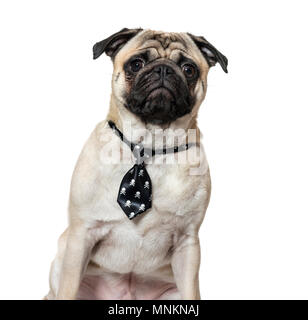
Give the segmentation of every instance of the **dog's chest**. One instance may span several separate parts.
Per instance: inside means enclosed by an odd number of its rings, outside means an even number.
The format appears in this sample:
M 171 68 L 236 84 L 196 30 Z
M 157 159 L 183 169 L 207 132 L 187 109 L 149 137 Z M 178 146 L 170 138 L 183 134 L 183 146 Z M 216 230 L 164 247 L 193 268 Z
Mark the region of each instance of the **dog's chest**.
M 92 256 L 92 261 L 104 269 L 122 273 L 131 272 L 143 273 L 149 272 L 170 262 L 171 253 L 176 241 L 181 235 L 186 226 L 192 222 L 197 211 L 202 211 L 202 202 L 198 195 L 206 191 L 197 177 L 191 177 L 187 167 L 179 165 L 159 165 L 151 164 L 146 166 L 152 182 L 153 197 L 152 208 L 133 220 L 128 219 L 116 201 L 121 179 L 129 168 L 129 166 L 117 165 L 110 167 L 104 178 L 109 181 L 107 189 L 103 182 L 100 189 L 102 196 L 95 205 L 96 213 L 100 215 L 100 220 L 107 221 L 95 231 L 99 239 Z
M 167 225 L 161 227 L 146 217 L 138 217 L 139 221 L 120 222 L 109 230 L 107 236 L 102 238 L 97 244 L 94 250 L 91 260 L 101 267 L 104 270 L 121 273 L 127 273 L 131 272 L 140 273 L 145 273 L 150 272 L 164 265 L 169 263 L 170 257 L 170 253 L 173 243 L 173 237 L 176 232 L 173 225 L 167 222 Z M 147 220 L 147 222 L 141 221 L 141 219 Z
M 188 164 L 160 164 L 152 163 L 145 166 L 150 177 L 152 185 L 152 208 L 140 215 L 143 216 L 154 216 L 168 212 L 171 214 L 171 220 L 175 215 L 184 217 L 190 212 L 200 206 L 202 200 L 199 195 L 205 192 L 207 188 L 204 175 L 190 175 L 190 168 Z M 128 219 L 117 202 L 117 199 L 121 182 L 126 173 L 129 171 L 133 164 L 120 164 L 122 163 L 103 167 L 99 178 L 97 184 L 93 189 L 94 195 L 92 196 L 93 200 L 92 207 L 92 217 L 96 216 L 98 220 Z

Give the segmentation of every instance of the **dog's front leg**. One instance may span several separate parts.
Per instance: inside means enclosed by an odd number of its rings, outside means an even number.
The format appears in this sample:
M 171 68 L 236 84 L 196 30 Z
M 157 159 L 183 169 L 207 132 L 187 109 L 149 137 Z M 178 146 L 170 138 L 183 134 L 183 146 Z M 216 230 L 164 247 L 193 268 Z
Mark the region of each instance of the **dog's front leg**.
M 176 247 L 172 256 L 171 262 L 175 280 L 178 289 L 180 293 L 183 300 L 200 300 L 199 283 L 199 277 L 200 255 L 200 248 L 198 236 L 191 236 L 185 235 L 178 246 Z
M 59 289 L 55 299 L 62 300 L 71 300 L 75 299 L 79 289 L 80 283 L 82 279 L 83 274 L 87 266 L 89 258 L 92 245 L 87 236 L 87 229 L 83 223 L 79 222 L 78 223 L 74 222 L 69 228 L 68 231 L 68 235 L 66 247 L 60 274 Z

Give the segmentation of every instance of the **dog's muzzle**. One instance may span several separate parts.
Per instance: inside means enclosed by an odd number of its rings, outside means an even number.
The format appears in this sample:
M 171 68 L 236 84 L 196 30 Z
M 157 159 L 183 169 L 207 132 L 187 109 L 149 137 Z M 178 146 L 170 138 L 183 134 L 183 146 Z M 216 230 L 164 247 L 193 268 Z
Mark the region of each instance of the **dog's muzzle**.
M 171 64 L 161 63 L 156 63 L 151 67 L 147 67 L 139 73 L 134 82 L 129 95 L 127 98 L 127 103 L 126 107 L 135 114 L 141 117 L 142 121 L 158 124 L 168 123 L 190 112 L 193 105 L 193 99 L 190 94 L 185 77 L 182 76 L 177 66 L 173 67 Z

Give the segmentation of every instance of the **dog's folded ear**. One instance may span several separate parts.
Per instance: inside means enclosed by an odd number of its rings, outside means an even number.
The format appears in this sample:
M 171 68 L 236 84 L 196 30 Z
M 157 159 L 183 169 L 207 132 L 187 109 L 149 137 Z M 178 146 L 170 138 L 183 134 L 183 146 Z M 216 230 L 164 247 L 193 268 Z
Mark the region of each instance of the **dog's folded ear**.
M 218 62 L 221 66 L 224 71 L 224 72 L 228 73 L 227 67 L 228 63 L 228 59 L 211 44 L 203 37 L 201 36 L 195 36 L 189 33 L 188 34 L 200 50 L 208 63 L 210 67 L 215 65 Z
M 113 59 L 119 50 L 133 37 L 143 29 L 139 28 L 137 29 L 132 29 L 124 28 L 123 29 L 116 33 L 101 41 L 96 43 L 93 47 L 93 59 L 96 59 L 104 52 Z

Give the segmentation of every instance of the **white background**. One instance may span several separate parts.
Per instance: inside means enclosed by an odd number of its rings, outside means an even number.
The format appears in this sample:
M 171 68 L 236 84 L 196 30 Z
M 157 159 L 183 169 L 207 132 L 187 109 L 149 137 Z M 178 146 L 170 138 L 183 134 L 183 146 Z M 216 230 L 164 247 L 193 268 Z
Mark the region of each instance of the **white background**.
M 307 8 L 304 1 L 118 1 L 47 1 L 35 0 L 21 1 L 7 0 L 0 3 L 0 205 L 0 299 L 40 299 L 47 293 L 49 266 L 56 252 L 57 239 L 67 224 L 67 206 L 71 174 L 82 145 L 96 124 L 106 116 L 110 94 L 111 62 L 105 55 L 96 61 L 92 60 L 92 45 L 124 27 L 140 27 L 171 31 L 185 31 L 204 36 L 229 58 L 229 74 L 225 75 L 219 66 L 212 68 L 209 75 L 208 93 L 199 115 L 199 124 L 204 134 L 204 143 L 210 165 L 213 183 L 212 198 L 200 234 L 202 247 L 201 288 L 202 299 L 308 299 L 308 207 L 307 96 L 308 56 L 307 33 Z

